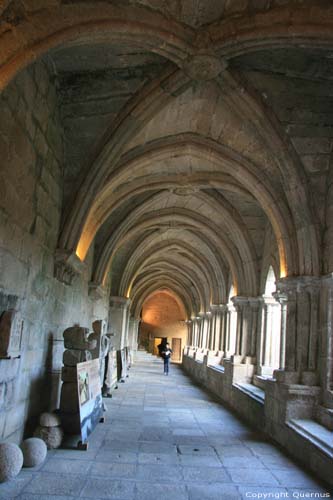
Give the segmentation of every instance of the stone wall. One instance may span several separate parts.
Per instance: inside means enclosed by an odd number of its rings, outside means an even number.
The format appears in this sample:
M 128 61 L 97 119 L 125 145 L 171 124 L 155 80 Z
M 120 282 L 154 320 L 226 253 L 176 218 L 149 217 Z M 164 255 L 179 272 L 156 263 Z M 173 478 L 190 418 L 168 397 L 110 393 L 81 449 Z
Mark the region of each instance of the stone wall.
M 69 287 L 54 279 L 54 254 L 57 243 L 61 215 L 63 186 L 63 133 L 60 119 L 56 84 L 45 61 L 41 61 L 22 72 L 1 96 L 0 135 L 0 156 L 2 160 L 0 175 L 0 301 L 4 309 L 7 303 L 14 302 L 24 321 L 21 354 L 21 359 L 0 360 L 0 437 L 20 441 L 27 423 L 34 425 L 34 419 L 42 410 L 56 405 L 57 387 L 50 388 L 50 375 L 58 385 L 62 351 L 62 331 L 75 322 L 90 327 L 92 319 L 108 317 L 102 300 L 95 304 L 88 296 L 88 284 L 93 254 L 89 255 L 85 272 Z

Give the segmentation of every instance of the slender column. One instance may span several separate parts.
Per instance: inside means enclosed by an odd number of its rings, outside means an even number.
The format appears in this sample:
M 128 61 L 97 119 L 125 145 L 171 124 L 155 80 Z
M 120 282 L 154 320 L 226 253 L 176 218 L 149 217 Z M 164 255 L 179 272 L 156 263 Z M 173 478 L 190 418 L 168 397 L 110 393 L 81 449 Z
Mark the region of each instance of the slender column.
M 127 370 L 125 356 L 125 352 L 124 348 L 127 347 L 128 341 L 129 312 L 130 300 L 124 297 L 112 296 L 114 297 L 110 297 L 109 320 L 109 327 L 113 334 L 114 333 L 113 341 L 113 345 L 114 349 L 122 352 L 122 357 L 123 363 L 121 376 L 123 380 L 127 374 Z
M 217 349 L 224 352 L 223 356 L 226 357 L 227 355 L 227 338 L 228 316 L 228 306 L 225 304 L 220 304 L 219 306 L 219 310 L 218 314 L 219 318 L 219 341 Z
M 323 277 L 322 280 L 320 303 L 321 334 L 320 339 L 320 351 L 319 355 L 320 363 L 320 380 L 323 392 L 323 402 L 326 407 L 333 410 L 333 274 L 330 274 Z
M 198 335 L 198 347 L 202 348 L 203 346 L 203 329 L 204 323 L 202 317 L 197 317 L 198 325 L 199 334 Z
M 217 305 L 213 305 L 211 306 L 212 314 L 212 320 L 213 324 L 212 329 L 212 342 L 211 349 L 216 351 L 219 350 L 220 332 L 220 323 L 221 319 L 220 315 L 219 306 Z
M 203 329 L 202 338 L 202 346 L 200 347 L 207 349 L 208 344 L 209 322 L 209 318 L 207 314 L 208 313 L 203 313 L 202 316 L 202 331 Z
M 191 320 L 187 320 L 185 321 L 187 328 L 187 336 L 186 345 L 191 346 L 193 346 L 193 332 L 194 334 L 193 327 L 193 323 Z
M 237 325 L 236 344 L 235 355 L 241 357 L 243 362 L 247 358 L 251 358 L 250 362 L 255 363 L 257 329 L 258 321 L 257 321 L 259 306 L 259 302 L 258 298 L 236 296 L 231 299 L 237 311 Z
M 278 312 L 279 305 L 273 297 L 263 296 L 261 300 L 259 328 L 259 334 L 256 342 L 257 348 L 257 373 L 264 375 L 272 375 L 274 369 L 275 369 L 279 366 L 280 346 L 280 318 L 278 317 L 279 311 Z
M 225 355 L 228 359 L 232 355 L 234 355 L 236 350 L 237 323 L 237 311 L 232 303 L 227 306 L 226 330 L 226 346 Z

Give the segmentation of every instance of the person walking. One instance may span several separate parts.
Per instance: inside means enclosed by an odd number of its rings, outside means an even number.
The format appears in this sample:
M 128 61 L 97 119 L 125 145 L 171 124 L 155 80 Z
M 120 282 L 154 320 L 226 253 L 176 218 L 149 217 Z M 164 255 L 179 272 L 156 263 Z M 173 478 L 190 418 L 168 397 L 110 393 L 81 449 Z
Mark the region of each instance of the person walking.
M 164 375 L 168 375 L 169 373 L 169 368 L 170 360 L 172 352 L 168 343 L 166 343 L 164 348 L 161 353 L 164 361 Z

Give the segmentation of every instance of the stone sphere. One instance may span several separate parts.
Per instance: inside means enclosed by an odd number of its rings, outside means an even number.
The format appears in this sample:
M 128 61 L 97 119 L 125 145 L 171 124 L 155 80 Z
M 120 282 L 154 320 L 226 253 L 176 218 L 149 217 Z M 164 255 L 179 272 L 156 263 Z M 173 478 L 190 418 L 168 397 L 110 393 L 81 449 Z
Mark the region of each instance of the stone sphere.
M 38 426 L 34 433 L 34 437 L 42 439 L 45 443 L 48 449 L 52 449 L 59 448 L 62 442 L 63 436 L 63 431 L 61 427 L 46 427 Z
M 54 413 L 46 413 L 46 412 L 41 414 L 39 420 L 39 424 L 44 427 L 57 427 L 61 425 L 61 421 L 59 416 Z
M 30 438 L 25 440 L 21 445 L 21 449 L 23 453 L 24 462 L 23 463 L 24 467 L 35 467 L 41 464 L 45 460 L 47 453 L 47 447 L 45 443 L 42 439 L 34 437 L 35 438 Z
M 17 476 L 22 468 L 23 462 L 23 455 L 21 450 L 16 444 L 10 443 L 0 443 L 0 483 L 7 481 Z

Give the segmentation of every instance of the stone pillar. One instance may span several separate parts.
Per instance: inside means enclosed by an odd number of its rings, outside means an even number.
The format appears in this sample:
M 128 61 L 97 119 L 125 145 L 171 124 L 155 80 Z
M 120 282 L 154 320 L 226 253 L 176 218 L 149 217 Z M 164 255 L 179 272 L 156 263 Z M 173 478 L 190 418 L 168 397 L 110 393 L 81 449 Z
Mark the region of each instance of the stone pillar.
M 284 278 L 278 281 L 277 286 L 277 293 L 273 295 L 281 303 L 281 335 L 280 358 L 280 369 L 275 374 L 276 378 L 281 381 L 288 383 L 299 383 L 310 386 L 317 385 L 318 381 L 319 308 L 319 300 L 320 282 L 319 278 L 303 276 L 297 277 Z
M 320 337 L 319 368 L 320 384 L 322 389 L 321 406 L 318 408 L 317 417 L 320 422 L 327 427 L 333 430 L 333 274 L 331 273 L 322 278 L 320 300 Z
M 133 364 L 135 354 L 137 350 L 138 346 L 138 332 L 139 328 L 140 320 L 130 317 L 129 321 L 128 334 L 128 344 L 131 364 Z
M 226 325 L 225 329 L 226 333 L 225 348 L 225 357 L 228 358 L 235 354 L 236 339 L 237 331 L 236 333 L 237 327 L 237 311 L 232 302 L 227 305 L 226 318 Z M 235 326 L 235 332 L 233 330 Z
M 200 313 L 200 315 L 202 318 L 202 343 L 201 347 L 205 349 L 209 348 L 208 347 L 209 337 L 209 317 L 207 313 Z
M 213 329 L 214 323 L 214 316 L 211 311 L 209 311 L 206 313 L 207 323 L 207 334 L 206 349 L 210 349 L 211 350 L 213 349 L 214 333 Z
M 274 379 L 267 381 L 265 403 L 266 429 L 273 437 L 277 437 L 282 426 L 290 419 L 313 419 L 317 417 L 318 407 L 321 389 L 317 386 L 319 378 L 318 374 L 319 314 L 319 301 L 320 279 L 314 277 L 303 276 L 283 278 L 277 282 L 277 293 L 272 295 L 281 303 L 281 332 L 280 355 L 280 369 L 274 371 Z
M 226 358 L 227 356 L 227 352 L 228 330 L 228 324 L 229 326 L 228 317 L 228 308 L 227 304 L 220 304 L 219 309 L 219 316 L 220 320 L 219 324 L 220 328 L 219 340 L 218 349 L 219 351 L 223 351 L 223 357 Z
M 276 317 L 279 309 L 279 305 L 273 297 L 263 296 L 261 300 L 260 318 L 258 331 L 258 335 L 256 343 L 257 361 L 257 372 L 259 375 L 272 376 L 273 372 L 280 364 L 280 334 L 281 330 L 280 325 L 280 320 L 276 324 Z
M 212 304 L 211 309 L 212 316 L 211 319 L 211 342 L 209 347 L 211 351 L 212 350 L 217 351 L 218 349 L 220 330 L 218 308 L 218 306 Z
M 192 345 L 196 347 L 200 346 L 199 345 L 199 333 L 200 325 L 197 317 L 196 317 L 192 319 Z
M 237 312 L 237 326 L 236 343 L 235 356 L 234 358 L 236 362 L 248 362 L 252 365 L 255 361 L 255 354 L 258 319 L 259 302 L 258 298 L 244 297 L 237 296 L 232 298 L 232 300 Z
M 202 348 L 203 346 L 203 330 L 204 322 L 202 317 L 199 316 L 196 318 L 198 322 L 198 347 Z
M 121 379 L 124 380 L 127 374 L 127 371 L 125 359 L 125 348 L 128 347 L 128 337 L 129 315 L 129 310 L 130 300 L 124 297 L 114 296 L 110 297 L 109 320 L 109 329 L 114 333 L 113 344 L 114 350 L 121 351 L 122 369 Z

